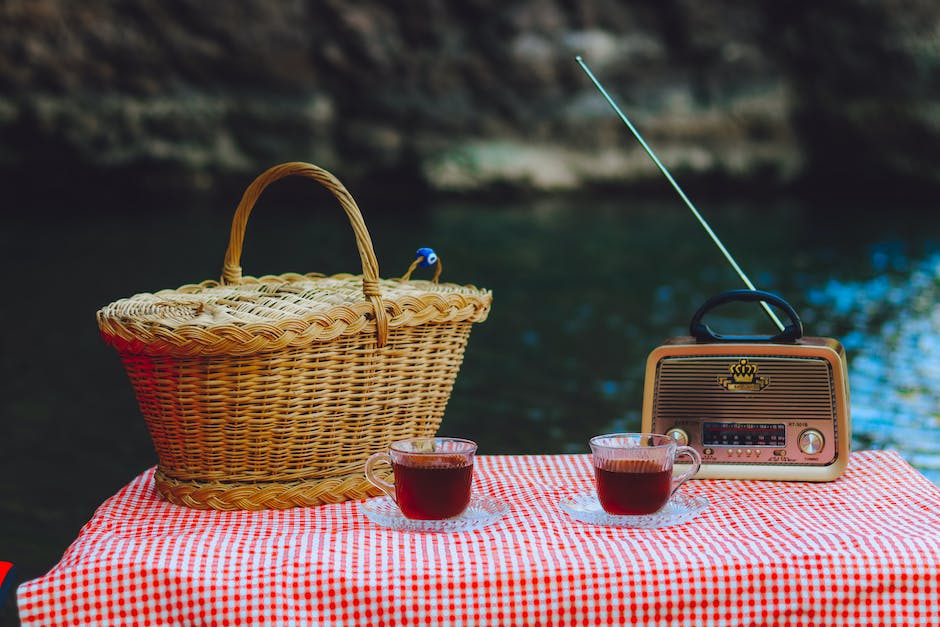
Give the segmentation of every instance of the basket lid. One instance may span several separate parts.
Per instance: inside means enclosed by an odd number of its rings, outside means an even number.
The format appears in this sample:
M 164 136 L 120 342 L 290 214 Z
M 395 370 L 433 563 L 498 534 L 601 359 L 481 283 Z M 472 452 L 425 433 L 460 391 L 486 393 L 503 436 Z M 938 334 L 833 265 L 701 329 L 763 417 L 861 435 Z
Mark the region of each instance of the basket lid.
M 98 323 L 105 340 L 123 352 L 196 356 L 219 355 L 242 355 L 305 345 L 361 333 L 375 335 L 377 331 L 373 304 L 362 295 L 362 275 L 341 274 L 330 276 L 287 274 L 279 276 L 246 277 L 237 285 L 226 285 L 213 281 L 152 293 L 143 293 L 111 303 L 98 312 Z M 420 280 L 380 279 L 377 284 L 389 328 L 437 323 L 480 322 L 487 318 L 492 300 L 491 292 L 471 285 L 459 285 Z
M 151 293 L 143 293 L 111 303 L 97 312 L 98 325 L 105 340 L 121 352 L 182 356 L 243 355 L 300 346 L 363 333 L 375 335 L 379 348 L 386 343 L 389 329 L 435 323 L 481 322 L 487 318 L 492 300 L 491 291 L 472 286 L 443 283 L 410 279 L 411 270 L 401 279 L 380 279 L 372 243 L 357 205 L 343 185 L 329 173 L 314 165 L 294 162 L 273 167 L 257 178 L 247 189 L 237 209 L 223 267 L 222 279 Z M 289 175 L 299 175 L 319 181 L 333 193 L 349 217 L 363 264 L 362 275 L 288 274 L 258 277 L 242 276 L 239 263 L 248 215 L 261 192 L 269 183 Z

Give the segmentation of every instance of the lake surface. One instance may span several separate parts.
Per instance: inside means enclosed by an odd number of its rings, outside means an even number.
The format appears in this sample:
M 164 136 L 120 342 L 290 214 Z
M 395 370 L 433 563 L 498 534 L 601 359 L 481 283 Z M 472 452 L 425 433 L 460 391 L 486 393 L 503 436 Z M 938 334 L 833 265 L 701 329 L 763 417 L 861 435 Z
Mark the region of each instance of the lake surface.
M 434 246 L 444 262 L 443 280 L 492 288 L 495 299 L 490 319 L 474 328 L 440 433 L 477 439 L 482 454 L 586 452 L 591 434 L 639 428 L 646 355 L 666 338 L 686 334 L 691 313 L 708 297 L 741 284 L 679 200 L 620 197 L 599 198 L 571 196 L 530 202 L 452 201 L 429 206 L 363 206 L 384 278 L 403 274 L 419 246 Z M 21 580 L 39 576 L 55 563 L 100 502 L 157 461 L 118 356 L 99 337 L 94 314 L 103 304 L 133 294 L 219 277 L 231 216 L 228 206 L 99 212 L 74 211 L 50 216 L 22 213 L 9 217 L 0 234 L 0 257 L 6 276 L 2 362 L 2 431 L 4 479 L 0 485 L 0 558 L 17 563 Z M 813 205 L 800 200 L 699 200 L 700 208 L 758 286 L 781 294 L 793 304 L 804 321 L 806 334 L 839 338 L 848 350 L 854 448 L 894 448 L 936 483 L 940 475 L 940 214 L 929 208 Z M 246 274 L 360 271 L 352 234 L 340 209 L 326 195 L 292 205 L 263 197 L 249 223 L 242 263 Z M 719 332 L 766 333 L 774 329 L 757 306 L 734 306 L 708 319 Z

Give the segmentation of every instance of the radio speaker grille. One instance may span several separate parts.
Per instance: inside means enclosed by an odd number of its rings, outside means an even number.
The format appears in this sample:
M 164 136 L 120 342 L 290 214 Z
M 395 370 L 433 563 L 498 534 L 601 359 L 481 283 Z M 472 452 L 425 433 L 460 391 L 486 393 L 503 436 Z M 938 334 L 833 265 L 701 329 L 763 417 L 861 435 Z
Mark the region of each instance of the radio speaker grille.
M 653 415 L 659 418 L 679 419 L 691 417 L 706 419 L 719 419 L 832 420 L 835 413 L 831 366 L 825 359 L 816 358 L 746 355 L 747 361 L 757 367 L 757 375 L 766 381 L 766 385 L 758 391 L 727 390 L 720 382 L 729 377 L 729 368 L 742 357 L 727 355 L 719 357 L 672 357 L 663 359 L 658 367 Z

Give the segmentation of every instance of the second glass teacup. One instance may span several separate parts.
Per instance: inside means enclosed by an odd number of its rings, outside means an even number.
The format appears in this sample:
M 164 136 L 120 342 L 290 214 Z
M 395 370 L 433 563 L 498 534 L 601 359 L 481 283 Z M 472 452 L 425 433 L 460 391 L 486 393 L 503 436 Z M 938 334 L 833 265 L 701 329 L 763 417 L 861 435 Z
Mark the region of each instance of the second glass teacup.
M 431 437 L 427 438 L 414 438 L 393 443 L 388 452 L 378 452 L 369 457 L 365 466 L 365 477 L 392 498 L 406 518 L 421 520 L 440 520 L 454 517 L 463 513 L 470 503 L 474 455 L 478 447 L 473 441 L 457 438 Z M 391 464 L 394 475 L 394 485 L 376 476 L 376 467 L 383 463 Z
M 700 453 L 688 446 L 679 446 L 671 436 L 643 433 L 619 433 L 596 436 L 590 440 L 599 503 L 607 513 L 617 515 L 642 515 L 656 512 L 663 508 L 679 486 L 698 472 L 701 462 Z M 692 459 L 692 468 L 673 478 L 673 465 L 676 458 L 685 455 Z

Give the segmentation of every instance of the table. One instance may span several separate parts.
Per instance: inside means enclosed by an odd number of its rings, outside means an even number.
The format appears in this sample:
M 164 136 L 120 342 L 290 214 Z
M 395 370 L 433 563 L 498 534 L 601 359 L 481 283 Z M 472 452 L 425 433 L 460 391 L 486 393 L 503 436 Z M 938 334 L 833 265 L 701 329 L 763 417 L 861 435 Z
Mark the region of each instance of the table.
M 365 624 L 382 625 L 618 624 L 665 625 L 915 625 L 940 623 L 940 491 L 894 452 L 853 452 L 846 474 L 837 481 L 823 484 L 705 480 L 690 481 L 680 489 L 709 498 L 710 507 L 688 524 L 660 529 L 625 529 L 594 526 L 572 520 L 558 505 L 559 501 L 594 486 L 588 455 L 530 456 L 481 456 L 477 459 L 474 489 L 510 504 L 506 517 L 482 529 L 452 534 L 398 532 L 376 526 L 364 517 L 357 502 L 280 511 L 230 512 L 189 510 L 160 500 L 153 490 L 153 468 L 144 472 L 98 509 L 56 566 L 45 576 L 22 584 L 17 591 L 22 625 L 92 624 L 283 625 Z

